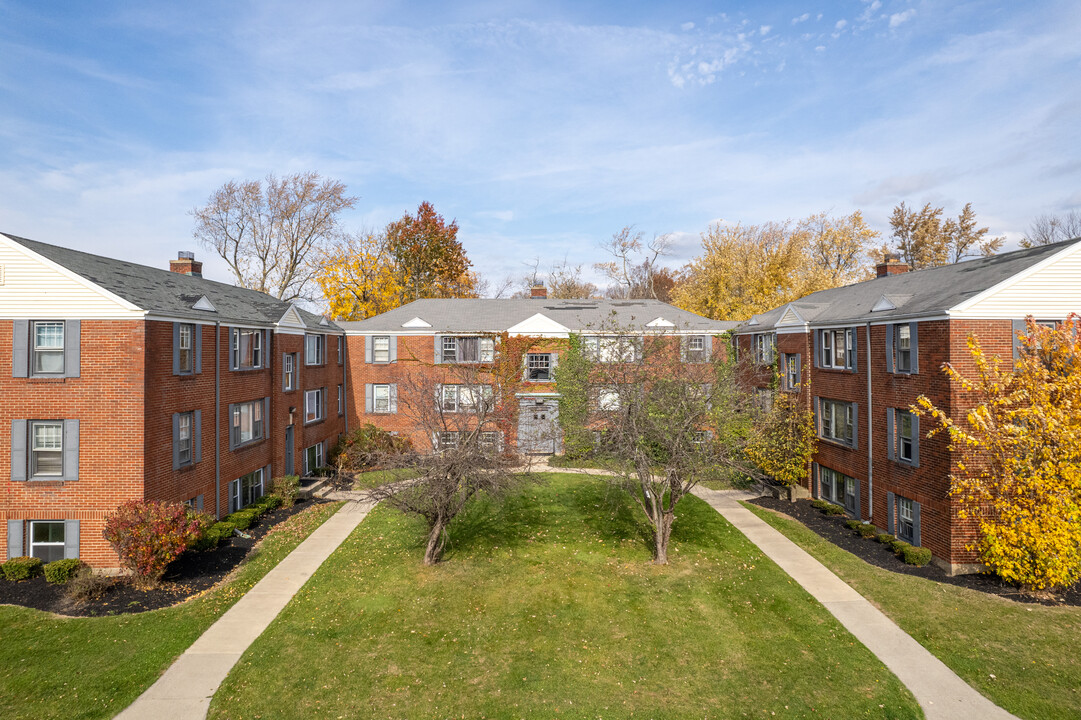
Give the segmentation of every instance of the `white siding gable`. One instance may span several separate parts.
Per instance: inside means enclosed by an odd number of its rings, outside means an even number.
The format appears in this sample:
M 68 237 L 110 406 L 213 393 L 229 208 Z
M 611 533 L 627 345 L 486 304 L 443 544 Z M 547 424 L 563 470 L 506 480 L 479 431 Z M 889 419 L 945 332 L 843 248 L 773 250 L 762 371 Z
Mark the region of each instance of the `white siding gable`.
M 146 314 L 133 304 L 0 234 L 0 264 L 4 270 L 4 283 L 0 288 L 0 317 L 9 318 L 117 319 L 142 317 Z
M 1038 318 L 1052 319 L 1062 317 L 1071 312 L 1081 312 L 1081 243 L 1075 243 L 1041 262 L 962 303 L 949 311 L 950 317 L 967 318 L 1020 318 L 1031 314 Z

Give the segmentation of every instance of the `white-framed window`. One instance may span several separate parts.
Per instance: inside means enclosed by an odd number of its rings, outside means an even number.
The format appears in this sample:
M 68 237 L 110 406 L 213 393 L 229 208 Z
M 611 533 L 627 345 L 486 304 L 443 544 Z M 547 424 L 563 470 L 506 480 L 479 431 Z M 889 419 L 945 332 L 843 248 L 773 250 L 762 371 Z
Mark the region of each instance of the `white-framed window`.
M 178 371 L 181 373 L 192 373 L 194 370 L 194 340 L 195 326 L 192 324 L 183 323 L 178 325 Z
M 856 483 L 855 479 L 837 471 L 824 467 L 819 466 L 818 472 L 819 478 L 819 494 L 821 498 L 842 506 L 850 513 L 855 513 L 857 504 Z
M 900 460 L 911 463 L 915 458 L 915 445 L 916 441 L 914 417 L 912 413 L 896 409 L 895 414 L 896 440 L 897 456 Z
M 466 385 L 448 384 L 442 386 L 440 394 L 443 412 L 471 412 L 481 409 L 490 409 L 493 402 L 493 390 L 491 385 Z
M 390 384 L 376 384 L 372 386 L 373 412 L 378 413 L 391 413 L 391 397 L 392 393 Z
M 709 359 L 709 353 L 707 349 L 707 344 L 708 336 L 700 335 L 695 335 L 686 337 L 685 346 L 686 347 L 685 358 L 686 362 L 703 362 Z
M 33 321 L 32 326 L 32 374 L 37 375 L 63 375 L 65 370 L 64 355 L 64 331 L 65 323 L 61 321 Z
M 257 369 L 264 366 L 263 350 L 263 342 L 264 330 L 233 328 L 231 334 L 231 364 L 233 370 L 244 370 Z
M 853 327 L 845 329 L 833 329 L 817 331 L 819 335 L 819 365 L 824 368 L 831 369 L 843 369 L 854 370 L 856 365 L 856 331 Z
M 552 371 L 552 361 L 551 354 L 547 353 L 528 353 L 526 359 L 526 380 L 532 382 L 547 382 L 553 380 Z
M 319 468 L 323 467 L 325 463 L 323 443 L 319 442 L 305 449 L 304 460 L 304 466 L 305 474 L 309 475 Z
M 821 398 L 819 402 L 819 436 L 824 439 L 845 444 L 851 446 L 855 446 L 855 416 L 856 412 L 854 403 Z
M 296 353 L 288 353 L 283 355 L 283 391 L 294 391 L 296 388 Z
M 31 452 L 30 465 L 30 478 L 42 478 L 59 477 L 63 475 L 63 421 L 32 421 L 30 425 Z
M 230 482 L 230 488 L 229 509 L 231 513 L 251 504 L 264 495 L 264 470 L 261 468 Z
M 376 363 L 390 363 L 390 336 L 376 336 L 372 338 L 373 347 L 372 350 L 372 361 Z
M 634 362 L 639 356 L 638 350 L 640 338 L 629 336 L 586 336 L 582 338 L 583 354 L 592 361 L 605 363 Z
M 754 396 L 755 402 L 762 411 L 768 412 L 772 409 L 774 398 L 773 391 L 769 388 L 756 387 L 754 390 Z
M 787 391 L 797 391 L 801 383 L 801 354 L 795 353 L 784 353 L 782 359 L 784 364 L 783 389 Z
M 326 336 L 322 334 L 305 334 L 305 364 L 309 366 L 325 365 L 326 345 Z
M 193 448 L 193 413 L 188 412 L 178 414 L 178 434 L 177 438 L 178 448 L 178 460 L 181 465 L 191 464 L 193 456 L 192 452 Z
M 915 541 L 914 534 L 915 525 L 914 518 L 913 500 L 897 496 L 896 498 L 898 518 L 897 537 L 911 543 Z
M 903 324 L 894 326 L 895 337 L 894 341 L 895 359 L 895 368 L 897 373 L 911 373 L 912 369 L 912 358 L 911 329 L 909 324 Z
M 324 395 L 325 389 L 319 388 L 305 391 L 305 409 L 304 422 L 309 423 L 319 421 L 325 419 L 325 408 Z
M 230 408 L 231 421 L 230 430 L 231 449 L 264 439 L 264 400 L 256 400 L 248 402 L 232 404 Z
M 755 363 L 765 365 L 772 364 L 776 346 L 776 335 L 772 333 L 754 334 L 752 338 Z
M 344 389 L 342 384 L 338 384 L 337 389 L 337 411 L 339 416 L 344 415 L 345 407 Z
M 494 361 L 494 338 L 490 337 L 466 336 L 443 336 L 441 359 L 442 363 L 488 363 Z
M 598 396 L 597 405 L 600 411 L 616 411 L 620 409 L 621 405 L 621 398 L 618 388 L 614 387 L 603 387 L 598 390 Z
M 437 450 L 448 450 L 457 448 L 459 443 L 459 433 L 456 431 L 441 431 L 437 433 Z
M 502 444 L 502 434 L 498 431 L 483 431 L 479 433 L 478 440 L 479 447 L 483 450 L 490 452 L 499 452 Z
M 30 522 L 29 537 L 29 556 L 40 558 L 43 562 L 48 563 L 57 560 L 64 559 L 66 534 L 64 521 L 43 521 L 35 520 Z

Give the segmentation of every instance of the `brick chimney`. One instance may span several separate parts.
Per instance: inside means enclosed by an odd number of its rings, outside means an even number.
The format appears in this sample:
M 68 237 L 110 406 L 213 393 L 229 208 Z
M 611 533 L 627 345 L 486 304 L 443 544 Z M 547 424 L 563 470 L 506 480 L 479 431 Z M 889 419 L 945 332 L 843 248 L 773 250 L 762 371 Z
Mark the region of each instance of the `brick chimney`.
M 195 261 L 193 252 L 189 251 L 179 251 L 177 260 L 170 260 L 169 271 L 197 277 L 202 277 L 202 262 Z
M 902 262 L 899 255 L 894 253 L 886 253 L 884 257 L 884 261 L 876 266 L 877 277 L 879 278 L 891 275 L 895 275 L 907 272 L 911 269 L 907 263 Z
M 547 289 L 543 282 L 536 282 L 531 288 L 530 295 L 530 299 L 547 299 Z

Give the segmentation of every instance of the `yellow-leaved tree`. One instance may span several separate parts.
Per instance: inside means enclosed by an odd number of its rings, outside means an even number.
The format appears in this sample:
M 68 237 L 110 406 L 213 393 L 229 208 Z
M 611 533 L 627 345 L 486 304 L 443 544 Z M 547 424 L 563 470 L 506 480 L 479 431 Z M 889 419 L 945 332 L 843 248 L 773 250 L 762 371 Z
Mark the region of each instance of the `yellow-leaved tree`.
M 800 485 L 808 476 L 809 465 L 817 449 L 817 435 L 814 415 L 808 403 L 800 399 L 802 393 L 779 392 L 774 394 L 771 404 L 753 424 L 745 450 L 746 455 L 763 473 L 788 486 Z M 809 377 L 808 369 L 804 369 L 802 377 Z
M 951 474 L 951 493 L 960 503 L 959 517 L 976 520 L 980 533 L 971 547 L 992 572 L 1028 591 L 1055 592 L 1081 581 L 1081 318 L 1074 315 L 1054 328 L 1037 324 L 1029 317 L 1025 331 L 1018 333 L 1019 352 L 1015 364 L 985 352 L 974 336 L 967 341 L 976 373 L 967 378 L 948 364 L 944 370 L 975 403 L 962 418 L 952 418 L 922 395 L 915 410 L 933 416 L 939 425 L 929 433 L 948 432 L 952 449 L 960 455 Z
M 316 279 L 327 301 L 330 316 L 339 319 L 358 320 L 374 316 L 400 306 L 403 290 L 388 251 L 385 235 L 371 232 L 342 236 L 327 253 Z

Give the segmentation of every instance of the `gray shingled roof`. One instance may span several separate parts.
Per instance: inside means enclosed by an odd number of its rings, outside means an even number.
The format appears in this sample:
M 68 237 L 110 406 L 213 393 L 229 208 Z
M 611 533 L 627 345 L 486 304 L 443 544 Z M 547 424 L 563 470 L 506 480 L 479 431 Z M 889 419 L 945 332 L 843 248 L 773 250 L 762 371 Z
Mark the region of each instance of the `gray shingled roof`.
M 152 313 L 172 317 L 222 321 L 226 323 L 266 325 L 277 323 L 290 305 L 263 293 L 199 277 L 191 276 L 39 242 L 5 233 L 5 236 L 141 308 Z M 321 316 L 297 308 L 305 324 L 312 330 L 341 330 L 336 324 L 320 325 Z M 218 312 L 195 310 L 191 307 L 205 295 Z
M 872 322 L 940 314 L 1078 242 L 1081 238 L 943 266 L 872 279 L 851 285 L 817 292 L 752 317 L 758 324 L 743 323 L 738 332 L 759 332 L 772 329 L 791 304 L 804 320 L 814 325 Z M 870 312 L 884 295 L 895 305 L 895 309 Z
M 575 332 L 606 327 L 642 327 L 660 316 L 674 324 L 673 331 L 699 331 L 710 334 L 719 333 L 736 327 L 738 323 L 714 321 L 656 300 L 568 300 L 546 299 L 422 299 L 362 321 L 340 321 L 339 325 L 352 332 L 410 332 L 403 324 L 417 317 L 430 324 L 432 328 L 417 328 L 421 332 L 502 332 L 539 313 Z

